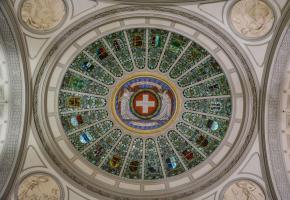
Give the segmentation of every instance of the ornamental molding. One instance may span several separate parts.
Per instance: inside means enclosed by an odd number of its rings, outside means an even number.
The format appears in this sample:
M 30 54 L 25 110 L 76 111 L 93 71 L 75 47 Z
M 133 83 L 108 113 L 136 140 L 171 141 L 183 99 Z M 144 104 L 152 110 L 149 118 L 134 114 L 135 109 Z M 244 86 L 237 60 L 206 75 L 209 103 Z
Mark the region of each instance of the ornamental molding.
M 177 192 L 169 196 L 165 194 L 155 198 L 151 196 L 150 199 L 166 199 L 170 198 L 175 199 L 186 197 L 192 195 L 196 197 L 202 192 L 207 191 L 216 186 L 233 172 L 239 165 L 244 158 L 246 153 L 253 142 L 256 134 L 254 133 L 257 114 L 257 82 L 252 75 L 253 69 L 249 61 L 248 61 L 239 47 L 226 33 L 213 24 L 205 20 L 197 14 L 186 11 L 182 9 L 175 9 L 163 7 L 140 6 L 115 6 L 91 15 L 75 24 L 62 35 L 60 35 L 50 47 L 41 61 L 38 66 L 38 72 L 35 77 L 35 88 L 33 96 L 34 100 L 33 110 L 35 126 L 39 135 L 40 142 L 43 144 L 44 149 L 55 164 L 57 165 L 59 170 L 70 180 L 71 179 L 91 192 L 92 195 L 99 195 L 111 198 L 120 198 L 121 193 L 108 192 L 94 186 L 80 178 L 77 174 L 73 173 L 66 167 L 68 163 L 63 163 L 57 153 L 50 148 L 50 140 L 45 131 L 48 130 L 46 123 L 46 119 L 42 117 L 41 99 L 45 89 L 44 87 L 48 77 L 44 77 L 53 67 L 58 58 L 70 44 L 86 32 L 102 25 L 121 18 L 125 19 L 130 17 L 151 16 L 170 20 L 193 27 L 209 37 L 215 38 L 217 42 L 233 60 L 234 64 L 239 67 L 237 69 L 242 76 L 241 78 L 244 84 L 246 106 L 245 113 L 249 116 L 242 121 L 246 124 L 242 129 L 243 134 L 239 134 L 239 138 L 236 142 L 236 148 L 229 153 L 229 159 L 223 161 L 223 169 L 219 168 L 215 169 L 211 172 L 217 174 L 217 176 L 202 181 L 197 187 Z M 127 195 L 123 194 L 124 198 L 129 199 L 141 198 L 137 195 Z
M 263 154 L 264 166 L 268 180 L 267 184 L 269 193 L 273 199 L 290 199 L 290 191 L 289 189 L 290 185 L 283 155 L 283 151 L 281 144 L 281 118 L 280 120 L 281 109 L 280 105 L 282 96 L 280 93 L 283 79 L 287 70 L 287 61 L 289 61 L 290 45 L 290 5 L 289 1 L 284 10 L 284 14 L 281 19 L 269 49 L 266 64 L 263 80 L 263 88 L 261 96 L 261 118 L 260 122 L 261 124 L 262 144 L 261 146 Z
M 8 115 L 8 121 L 7 136 L 4 144 L 4 148 L 0 156 L 0 195 L 4 200 L 12 187 L 13 182 L 17 172 L 25 139 L 29 117 L 28 105 L 29 99 L 29 88 L 27 78 L 26 64 L 24 61 L 25 56 L 22 44 L 24 44 L 19 31 L 15 20 L 9 6 L 5 2 L 1 2 L 0 7 L 0 24 L 1 22 L 0 36 L 3 40 L 3 47 L 7 61 L 8 69 L 8 77 L 9 92 L 8 96 L 9 100 Z

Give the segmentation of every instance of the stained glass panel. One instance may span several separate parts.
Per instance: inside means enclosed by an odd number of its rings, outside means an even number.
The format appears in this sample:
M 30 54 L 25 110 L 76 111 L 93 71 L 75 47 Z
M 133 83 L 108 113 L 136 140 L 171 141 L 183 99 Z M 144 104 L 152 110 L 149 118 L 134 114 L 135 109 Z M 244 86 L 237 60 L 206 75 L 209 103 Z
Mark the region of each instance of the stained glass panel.
M 121 176 L 131 179 L 141 179 L 142 177 L 143 153 L 143 140 L 140 138 L 138 138 L 134 140 L 128 157 L 123 175 Z
M 110 47 L 117 57 L 121 63 L 123 67 L 126 71 L 131 72 L 134 68 L 133 61 L 132 63 L 131 57 L 129 51 L 129 47 L 128 47 L 124 32 L 122 31 L 121 31 L 109 35 L 105 37 L 105 39 Z
M 117 141 L 121 135 L 122 134 L 121 130 L 117 129 L 116 129 L 112 131 L 107 135 L 95 144 L 91 146 L 88 150 L 83 153 L 83 156 L 93 164 L 97 166 L 100 164 Z
M 157 66 L 166 41 L 168 34 L 168 32 L 163 30 L 157 29 L 149 29 L 149 40 L 148 61 L 148 68 L 151 69 L 155 69 Z
M 166 176 L 169 177 L 177 175 L 185 171 L 185 170 L 180 161 L 178 157 L 173 150 L 165 136 L 160 136 L 157 138 L 159 149 L 160 151 L 163 164 L 164 167 L 166 172 Z
M 127 31 L 127 33 L 128 37 L 135 62 L 136 67 L 140 69 L 141 69 L 145 68 L 146 46 L 146 29 L 131 29 Z
M 173 33 L 172 33 L 167 47 L 161 62 L 160 67 L 160 71 L 164 73 L 168 71 L 174 63 L 181 53 L 182 53 L 186 46 L 190 41 L 189 39 L 177 34 Z
M 88 46 L 85 50 L 89 55 L 97 61 L 106 69 L 111 72 L 114 76 L 119 77 L 120 77 L 123 75 L 123 71 L 122 69 L 109 50 L 102 40 L 99 40 L 94 43 Z

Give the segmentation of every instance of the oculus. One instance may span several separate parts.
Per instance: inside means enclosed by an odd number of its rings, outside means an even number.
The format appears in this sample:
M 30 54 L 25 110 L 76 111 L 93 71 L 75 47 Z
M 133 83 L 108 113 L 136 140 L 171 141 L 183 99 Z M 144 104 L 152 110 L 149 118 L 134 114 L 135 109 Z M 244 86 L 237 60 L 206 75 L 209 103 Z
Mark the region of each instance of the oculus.
M 133 28 L 115 32 L 98 39 L 85 47 L 74 57 L 64 73 L 58 92 L 58 118 L 61 122 L 65 136 L 82 158 L 86 160 L 99 170 L 124 179 L 145 180 L 159 180 L 179 175 L 202 163 L 214 152 L 224 139 L 231 120 L 232 110 L 232 100 L 231 91 L 226 75 L 217 60 L 202 46 L 188 38 L 176 33 L 156 28 Z

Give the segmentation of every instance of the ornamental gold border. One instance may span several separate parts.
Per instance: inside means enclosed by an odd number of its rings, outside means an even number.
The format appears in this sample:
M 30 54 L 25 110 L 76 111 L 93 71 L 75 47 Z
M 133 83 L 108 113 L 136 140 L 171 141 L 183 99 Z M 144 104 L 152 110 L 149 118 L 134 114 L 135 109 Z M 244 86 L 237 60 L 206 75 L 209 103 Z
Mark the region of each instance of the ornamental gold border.
M 160 75 L 153 72 L 147 72 L 143 71 L 145 72 L 132 72 L 135 74 L 128 75 L 116 84 L 115 88 L 111 94 L 112 100 L 110 104 L 110 108 L 112 112 L 112 114 L 115 120 L 124 128 L 134 133 L 136 133 L 142 135 L 146 134 L 147 135 L 152 135 L 161 132 L 165 130 L 171 125 L 172 125 L 172 122 L 176 121 L 177 117 L 180 112 L 181 104 L 181 97 L 178 91 L 180 91 L 178 89 L 173 82 L 169 81 L 165 76 Z M 122 85 L 131 80 L 140 77 L 150 77 L 159 79 L 167 84 L 172 90 L 176 98 L 176 108 L 174 113 L 171 119 L 165 124 L 161 127 L 156 129 L 150 130 L 142 130 L 134 128 L 131 127 L 127 125 L 121 120 L 116 112 L 115 107 L 116 96 L 119 90 L 122 86 Z

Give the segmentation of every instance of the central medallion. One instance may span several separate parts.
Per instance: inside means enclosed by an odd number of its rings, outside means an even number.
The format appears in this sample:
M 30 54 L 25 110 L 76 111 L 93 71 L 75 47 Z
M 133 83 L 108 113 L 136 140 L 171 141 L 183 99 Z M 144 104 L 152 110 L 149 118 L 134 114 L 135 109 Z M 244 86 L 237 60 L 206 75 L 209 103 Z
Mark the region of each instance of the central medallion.
M 161 102 L 162 104 L 160 97 L 158 93 L 152 89 L 139 89 L 134 93 L 131 98 L 130 105 L 131 112 L 136 116 L 141 119 L 151 119 L 159 113 L 161 106 Z
M 121 82 L 116 88 L 114 95 L 114 104 L 112 108 L 116 118 L 124 127 L 135 132 L 140 133 L 154 133 L 162 130 L 167 123 L 172 120 L 176 113 L 177 107 L 177 97 L 174 88 L 173 84 L 171 84 L 162 77 L 157 76 L 152 74 L 148 75 L 148 73 L 141 74 L 137 74 L 130 77 Z

